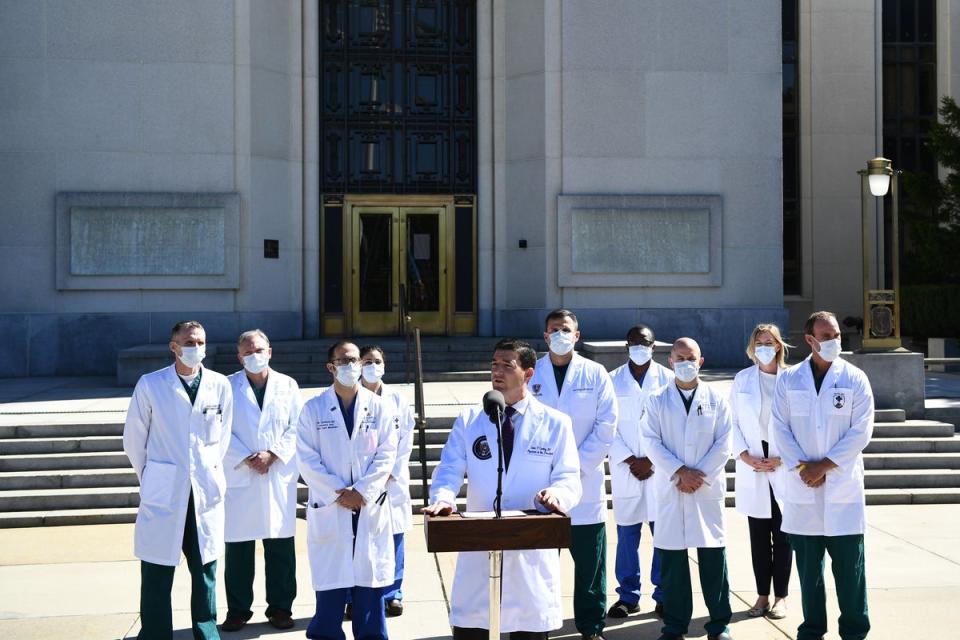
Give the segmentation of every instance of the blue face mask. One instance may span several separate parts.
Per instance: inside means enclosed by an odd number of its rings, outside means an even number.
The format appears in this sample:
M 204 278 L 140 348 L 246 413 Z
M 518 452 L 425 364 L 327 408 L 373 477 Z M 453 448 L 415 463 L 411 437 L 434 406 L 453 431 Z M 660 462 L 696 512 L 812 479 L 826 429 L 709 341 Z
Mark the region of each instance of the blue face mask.
M 685 383 L 692 382 L 697 376 L 699 367 L 697 361 L 678 361 L 674 363 L 674 372 L 678 380 Z

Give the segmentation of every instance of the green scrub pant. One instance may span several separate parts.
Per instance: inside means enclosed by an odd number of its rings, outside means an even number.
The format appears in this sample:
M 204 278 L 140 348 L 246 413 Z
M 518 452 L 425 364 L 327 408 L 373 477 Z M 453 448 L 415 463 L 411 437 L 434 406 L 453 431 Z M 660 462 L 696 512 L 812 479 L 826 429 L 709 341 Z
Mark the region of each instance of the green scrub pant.
M 794 548 L 801 589 L 802 608 L 804 620 L 798 629 L 797 640 L 818 640 L 827 634 L 826 592 L 823 574 L 825 551 L 830 555 L 840 614 L 838 622 L 840 637 L 844 640 L 863 640 L 870 630 L 867 601 L 865 571 L 864 539 L 862 534 L 839 536 L 810 536 L 789 534 L 790 545 Z
M 183 536 L 182 547 L 191 576 L 191 615 L 194 640 L 218 640 L 220 636 L 216 624 L 216 560 L 202 565 L 195 517 L 192 491 L 188 503 Z M 173 635 L 171 596 L 175 567 L 141 561 L 141 586 L 140 607 L 141 629 L 137 640 L 170 640 Z
M 606 610 L 606 532 L 604 523 L 585 525 L 576 525 L 571 527 L 571 542 L 570 551 L 574 564 L 574 613 L 576 629 L 583 635 L 600 634 L 604 629 Z
M 693 611 L 692 590 L 689 568 L 688 550 L 672 550 L 658 549 L 660 556 L 660 584 L 663 594 L 663 621 L 662 633 L 681 636 L 687 634 Z M 699 576 L 704 600 L 709 613 L 709 621 L 704 625 L 708 635 L 718 635 L 727 630 L 732 614 L 729 599 L 729 587 L 725 548 L 697 548 Z
M 279 613 L 291 614 L 292 603 L 296 595 L 296 561 L 294 537 L 274 539 L 263 539 L 266 598 L 268 606 L 265 614 L 268 618 Z M 227 617 L 248 620 L 252 617 L 253 585 L 255 570 L 255 540 L 226 543 L 225 566 L 225 585 L 228 608 Z

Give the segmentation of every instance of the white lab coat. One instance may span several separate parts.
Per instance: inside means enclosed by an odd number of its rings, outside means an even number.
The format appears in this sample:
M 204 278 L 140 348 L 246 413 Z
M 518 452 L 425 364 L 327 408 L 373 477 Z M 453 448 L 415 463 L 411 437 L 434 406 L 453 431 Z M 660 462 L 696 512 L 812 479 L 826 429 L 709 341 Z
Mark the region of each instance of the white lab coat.
M 381 388 L 380 397 L 393 412 L 392 421 L 398 437 L 396 460 L 386 486 L 393 533 L 404 533 L 412 530 L 412 506 L 410 496 L 410 479 L 409 462 L 413 446 L 413 429 L 415 422 L 410 406 L 399 390 L 384 384 Z
M 296 499 L 298 474 L 295 460 L 297 423 L 302 403 L 297 382 L 291 378 L 271 369 L 268 375 L 262 410 L 258 405 L 253 389 L 244 370 L 229 376 L 234 402 L 232 437 L 224 463 L 227 484 L 226 503 L 226 542 L 237 542 L 270 538 L 286 538 L 294 536 L 296 527 Z M 253 453 L 266 450 L 270 451 L 279 457 L 266 474 L 260 475 L 242 461 Z
M 834 536 L 863 534 L 866 529 L 863 451 L 872 437 L 874 410 L 873 394 L 868 378 L 863 371 L 839 358 L 832 363 L 817 394 L 809 357 L 782 374 L 777 384 L 770 425 L 771 439 L 775 441 L 786 469 L 784 485 L 783 532 L 796 534 Z M 819 488 L 808 487 L 801 479 L 797 467 L 802 460 L 817 461 L 827 457 L 839 466 L 826 474 L 826 482 Z
M 657 471 L 653 477 L 657 498 L 657 513 L 654 547 L 671 550 L 725 546 L 725 527 L 724 504 L 726 488 L 725 465 L 730 456 L 732 421 L 726 400 L 708 384 L 700 380 L 688 415 L 676 384 L 663 388 L 648 399 L 645 418 L 642 427 L 647 456 L 653 461 Z M 698 469 L 705 474 L 705 484 L 692 494 L 684 494 L 677 488 L 675 474 L 681 466 Z
M 566 512 L 579 501 L 581 492 L 578 458 L 571 425 L 568 417 L 543 405 L 528 394 L 519 424 L 514 417 L 515 435 L 511 461 L 504 474 L 502 510 L 528 510 L 538 508 L 534 497 L 543 489 L 550 488 L 558 498 L 561 511 Z M 468 480 L 467 511 L 491 511 L 496 493 L 498 457 L 496 429 L 480 406 L 466 409 L 457 419 L 443 449 L 440 463 L 434 472 L 430 491 L 431 503 L 442 502 L 454 504 L 466 474 Z M 502 632 L 522 631 L 543 632 L 562 627 L 562 618 L 559 552 L 554 549 L 504 551 L 502 572 L 501 625 Z M 450 624 L 457 627 L 489 628 L 489 561 L 487 552 L 464 552 L 459 554 L 452 588 Z
M 615 391 L 609 375 L 602 365 L 574 353 L 565 375 L 561 391 L 558 395 L 553 366 L 547 353 L 537 361 L 534 374 L 529 384 L 530 393 L 542 403 L 570 416 L 578 450 L 583 491 L 580 503 L 568 513 L 574 526 L 606 522 L 607 503 L 605 485 L 604 461 L 615 436 L 618 411 Z
M 127 413 L 123 436 L 124 450 L 140 480 L 140 500 L 134 534 L 134 553 L 139 559 L 159 565 L 176 566 L 180 560 L 189 495 L 193 492 L 201 561 L 206 565 L 224 552 L 224 508 L 225 480 L 222 461 L 230 442 L 233 405 L 230 384 L 225 376 L 203 367 L 196 399 L 192 406 L 174 365 L 141 376 L 134 390 Z
M 755 365 L 737 372 L 730 393 L 729 400 L 733 422 L 733 445 L 732 454 L 736 461 L 735 484 L 735 499 L 737 511 L 749 517 L 770 519 L 772 515 L 770 496 L 771 487 L 782 511 L 782 487 L 786 468 L 783 464 L 772 472 L 757 472 L 738 457 L 745 450 L 753 457 L 764 458 L 760 417 L 762 397 L 759 366 Z M 779 457 L 779 450 L 768 434 L 769 457 Z M 778 368 L 778 381 L 783 370 Z
M 354 430 L 349 439 L 334 387 L 332 386 L 305 404 L 300 415 L 297 439 L 298 468 L 309 489 L 307 510 L 308 550 L 314 591 L 319 591 L 357 586 L 366 587 L 382 587 L 394 582 L 394 552 L 389 507 L 386 503 L 386 483 L 396 459 L 397 435 L 393 420 L 393 410 L 376 395 L 361 386 L 354 402 Z M 364 497 L 365 503 L 360 511 L 355 545 L 350 511 L 336 504 L 337 490 L 352 487 Z
M 640 423 L 646 401 L 649 396 L 663 387 L 673 383 L 674 375 L 671 370 L 651 360 L 642 385 L 638 385 L 627 362 L 610 373 L 617 399 L 618 419 L 615 438 L 609 452 L 614 517 L 618 525 L 625 526 L 656 521 L 656 498 L 653 478 L 643 481 L 637 480 L 624 460 L 632 456 L 639 458 L 646 457 L 643 446 Z

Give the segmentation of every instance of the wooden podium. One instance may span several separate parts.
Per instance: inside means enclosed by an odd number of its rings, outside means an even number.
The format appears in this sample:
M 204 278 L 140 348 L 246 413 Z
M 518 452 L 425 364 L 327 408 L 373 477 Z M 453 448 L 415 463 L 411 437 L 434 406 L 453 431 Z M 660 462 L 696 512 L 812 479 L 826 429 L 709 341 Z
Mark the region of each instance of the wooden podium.
M 545 514 L 535 511 L 524 511 L 522 516 L 508 516 L 498 519 L 494 517 L 465 517 L 458 512 L 445 516 L 425 516 L 427 552 L 467 552 L 488 551 L 490 560 L 489 606 L 490 610 L 489 639 L 500 640 L 500 600 L 503 550 L 561 549 L 570 547 L 571 525 L 569 517 L 554 513 Z

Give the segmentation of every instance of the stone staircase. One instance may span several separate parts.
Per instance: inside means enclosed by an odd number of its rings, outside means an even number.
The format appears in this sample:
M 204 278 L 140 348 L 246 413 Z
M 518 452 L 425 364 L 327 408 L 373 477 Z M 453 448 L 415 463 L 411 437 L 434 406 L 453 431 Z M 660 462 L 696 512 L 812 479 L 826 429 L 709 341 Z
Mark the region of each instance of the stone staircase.
M 122 420 L 114 417 L 110 420 L 73 423 L 25 424 L 21 426 L 0 426 L 0 528 L 133 522 L 138 502 L 137 480 L 122 450 Z M 929 420 L 906 420 L 901 410 L 877 411 L 873 440 L 865 452 L 867 504 L 960 503 L 960 437 L 951 424 Z M 436 409 L 445 415 L 429 416 L 425 432 L 426 472 L 429 477 L 437 463 L 458 407 L 447 406 Z M 418 433 L 411 463 L 411 494 L 415 509 L 419 509 L 423 490 Z M 728 464 L 727 505 L 733 505 L 733 460 Z M 306 501 L 306 486 L 300 485 L 299 500 Z

